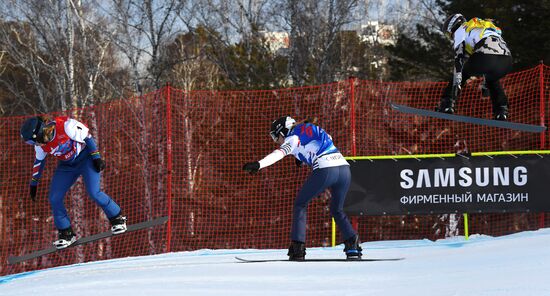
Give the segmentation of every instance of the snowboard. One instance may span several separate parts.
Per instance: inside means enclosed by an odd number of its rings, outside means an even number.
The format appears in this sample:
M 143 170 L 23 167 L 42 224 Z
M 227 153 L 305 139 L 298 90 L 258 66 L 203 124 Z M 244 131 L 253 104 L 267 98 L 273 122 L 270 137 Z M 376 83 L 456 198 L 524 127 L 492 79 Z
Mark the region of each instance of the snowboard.
M 82 245 L 93 242 L 110 237 L 115 236 L 120 236 L 130 232 L 148 228 L 166 223 L 168 219 L 168 216 L 163 216 L 155 219 L 142 222 L 135 224 L 128 225 L 127 231 L 121 234 L 113 235 L 110 230 L 105 232 L 100 233 L 85 237 L 80 238 L 72 244 L 66 248 L 62 249 L 58 249 L 54 246 L 43 249 L 19 256 L 8 256 L 8 263 L 10 265 L 36 258 L 49 254 L 67 249 L 80 245 Z
M 525 132 L 540 133 L 546 131 L 547 127 L 539 125 L 534 125 L 512 122 L 479 118 L 460 115 L 450 114 L 434 111 L 424 109 L 420 109 L 398 104 L 390 103 L 392 109 L 404 113 L 422 116 L 426 116 L 431 117 L 461 122 L 481 125 L 502 128 L 516 130 Z
M 291 261 L 287 259 L 248 259 L 239 257 L 235 257 L 239 262 L 246 263 L 254 263 L 277 262 L 369 262 L 392 261 L 399 261 L 405 258 L 368 258 L 356 259 L 334 258 L 307 258 L 302 261 Z

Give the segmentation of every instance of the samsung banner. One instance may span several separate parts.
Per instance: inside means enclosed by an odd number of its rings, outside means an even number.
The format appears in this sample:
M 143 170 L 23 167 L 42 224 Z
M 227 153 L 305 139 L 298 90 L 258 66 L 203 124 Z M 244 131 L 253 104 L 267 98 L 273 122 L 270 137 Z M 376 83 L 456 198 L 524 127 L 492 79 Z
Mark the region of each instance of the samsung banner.
M 420 158 L 369 160 L 348 160 L 351 166 L 352 180 L 345 205 L 345 212 L 351 215 L 386 215 L 448 213 L 491 213 L 514 212 L 550 212 L 550 155 L 496 155 L 494 156 L 474 156 L 466 157 L 458 156 L 447 158 Z

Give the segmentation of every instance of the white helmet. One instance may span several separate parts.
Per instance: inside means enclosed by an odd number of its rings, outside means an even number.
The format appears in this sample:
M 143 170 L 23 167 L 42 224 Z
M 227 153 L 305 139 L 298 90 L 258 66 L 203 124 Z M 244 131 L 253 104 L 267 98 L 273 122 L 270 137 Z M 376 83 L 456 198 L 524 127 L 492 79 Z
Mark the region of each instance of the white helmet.
M 272 122 L 270 130 L 270 134 L 273 140 L 276 141 L 281 134 L 284 137 L 288 136 L 289 133 L 293 126 L 296 122 L 294 119 L 289 116 L 284 116 L 279 118 Z
M 456 13 L 458 14 L 453 14 L 448 17 L 443 24 L 441 28 L 441 29 L 445 34 L 446 36 L 451 37 L 458 28 L 466 21 L 465 17 L 461 14 Z

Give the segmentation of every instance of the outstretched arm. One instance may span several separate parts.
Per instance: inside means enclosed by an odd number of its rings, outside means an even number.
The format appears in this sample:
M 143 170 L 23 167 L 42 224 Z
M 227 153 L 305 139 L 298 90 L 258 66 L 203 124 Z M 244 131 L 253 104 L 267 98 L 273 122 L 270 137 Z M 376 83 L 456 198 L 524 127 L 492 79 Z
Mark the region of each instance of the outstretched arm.
M 292 152 L 294 148 L 298 146 L 299 142 L 299 138 L 297 136 L 293 136 L 286 139 L 284 143 L 277 149 L 272 152 L 260 160 L 258 161 L 246 163 L 243 167 L 243 171 L 244 170 L 250 173 L 256 173 L 261 169 L 269 166 L 279 161 Z
M 284 158 L 287 154 L 285 154 L 283 150 L 279 149 L 277 149 L 272 152 L 259 161 L 260 169 L 267 167 L 279 161 Z
M 243 166 L 243 170 L 244 170 L 252 174 L 256 173 L 261 169 L 271 165 L 275 163 L 280 160 L 286 156 L 282 150 L 281 149 L 277 149 L 259 161 L 251 162 L 247 163 Z

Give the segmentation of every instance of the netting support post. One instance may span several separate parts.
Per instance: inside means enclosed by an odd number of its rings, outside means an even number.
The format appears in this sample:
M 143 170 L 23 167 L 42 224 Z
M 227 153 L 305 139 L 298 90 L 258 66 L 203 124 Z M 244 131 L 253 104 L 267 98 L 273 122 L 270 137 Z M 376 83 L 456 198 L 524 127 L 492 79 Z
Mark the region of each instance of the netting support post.
M 467 213 L 463 213 L 464 223 L 464 232 L 465 240 L 468 240 L 469 238 L 469 226 L 468 215 Z
M 546 102 L 544 92 L 544 64 L 542 60 L 539 66 L 539 81 L 540 103 L 540 124 L 545 126 L 545 110 Z M 539 213 L 539 228 L 545 228 L 545 213 Z M 545 143 L 546 139 L 545 138 L 546 132 L 542 132 L 540 138 L 540 148 L 545 150 Z
M 351 134 L 352 139 L 351 148 L 351 152 L 353 157 L 357 156 L 356 145 L 356 126 L 355 103 L 356 98 L 355 91 L 355 86 L 357 82 L 357 78 L 353 77 L 349 77 L 350 93 L 350 112 Z M 355 217 L 351 217 L 351 223 L 354 229 L 358 232 L 359 225 L 358 218 L 354 216 Z
M 331 247 L 337 246 L 336 245 L 336 226 L 334 218 L 332 218 L 331 221 Z
M 546 102 L 544 92 L 544 65 L 541 60 L 541 64 L 539 66 L 539 84 L 540 100 L 539 109 L 540 123 L 543 127 L 545 124 L 545 110 Z M 541 150 L 545 149 L 545 137 L 546 133 L 542 132 L 540 138 L 540 146 Z
M 357 132 L 355 126 L 355 85 L 357 82 L 357 78 L 353 77 L 349 77 L 350 97 L 350 110 L 351 132 L 351 156 L 357 156 Z M 351 217 L 351 224 L 355 230 L 355 231 L 359 232 L 359 219 L 356 217 Z
M 352 156 L 357 156 L 356 145 L 356 126 L 355 105 L 355 85 L 357 81 L 357 78 L 353 77 L 349 77 L 350 93 L 350 113 L 351 135 L 351 150 Z
M 167 148 L 166 146 L 167 152 L 167 212 L 168 218 L 167 224 L 166 247 L 166 251 L 167 253 L 171 252 L 171 245 L 172 207 L 172 142 L 171 103 L 171 87 L 168 82 L 164 89 L 165 93 L 166 103 L 166 116 Z

